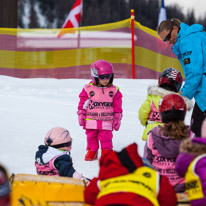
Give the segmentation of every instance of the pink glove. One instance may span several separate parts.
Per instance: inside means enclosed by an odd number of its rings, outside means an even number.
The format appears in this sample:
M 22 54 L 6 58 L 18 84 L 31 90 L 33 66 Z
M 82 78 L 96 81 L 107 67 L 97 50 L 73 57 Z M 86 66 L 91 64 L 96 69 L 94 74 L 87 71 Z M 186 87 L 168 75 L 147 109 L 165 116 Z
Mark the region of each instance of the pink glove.
M 86 121 L 86 111 L 84 110 L 80 110 L 76 113 L 78 114 L 78 118 L 79 124 L 80 126 L 84 126 Z
M 116 131 L 118 131 L 120 127 L 121 123 L 122 115 L 122 113 L 114 113 L 113 127 Z

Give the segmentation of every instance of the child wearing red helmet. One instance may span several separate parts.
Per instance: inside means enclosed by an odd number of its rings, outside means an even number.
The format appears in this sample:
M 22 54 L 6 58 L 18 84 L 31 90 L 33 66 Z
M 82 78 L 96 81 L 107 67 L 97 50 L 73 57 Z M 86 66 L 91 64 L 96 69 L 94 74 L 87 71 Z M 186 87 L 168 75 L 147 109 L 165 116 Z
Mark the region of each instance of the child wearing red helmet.
M 161 175 L 167 176 L 170 182 L 175 188 L 176 192 L 184 192 L 185 190 L 184 178 L 180 177 L 177 173 L 175 168 L 175 164 L 179 151 L 180 144 L 183 140 L 193 136 L 194 135 L 184 123 L 187 107 L 183 97 L 177 94 L 168 94 L 161 99 L 159 105 L 159 112 L 162 123 L 163 121 L 163 126 L 158 126 L 152 129 L 149 133 L 145 148 L 144 157 L 148 159 L 154 167 L 154 169 L 158 171 Z
M 39 146 L 35 156 L 35 164 L 37 172 L 37 174 L 42 175 L 56 176 L 73 177 L 79 179 L 81 179 L 87 182 L 89 181 L 85 178 L 74 169 L 72 159 L 70 155 L 71 148 L 72 144 L 72 140 L 68 130 L 64 128 L 60 127 L 54 127 L 48 131 L 44 139 L 44 141 L 45 145 L 41 145 Z
M 88 84 L 85 85 L 79 96 L 80 99 L 78 107 L 78 115 L 79 125 L 83 127 L 86 131 L 87 139 L 87 152 L 85 156 L 85 161 L 91 161 L 97 159 L 99 146 L 99 141 L 101 145 L 102 153 L 110 151 L 113 149 L 112 139 L 113 137 L 112 131 L 114 130 L 118 131 L 120 127 L 122 116 L 122 95 L 117 86 L 113 85 L 114 71 L 113 65 L 109 62 L 104 60 L 98 60 L 91 65 L 91 73 L 92 81 Z
M 147 98 L 142 104 L 140 108 L 139 107 L 138 115 L 140 122 L 144 127 L 145 125 L 145 129 L 142 135 L 142 140 L 146 141 L 148 136 L 148 132 L 155 127 L 162 124 L 159 114 L 158 109 L 158 105 L 161 98 L 168 94 L 175 93 L 176 93 L 180 90 L 182 83 L 182 77 L 181 72 L 174 68 L 166 68 L 160 75 L 158 81 L 158 86 L 150 86 L 148 89 L 148 93 Z M 187 106 L 188 110 L 190 110 L 192 106 L 192 104 L 190 100 L 185 98 L 187 102 Z

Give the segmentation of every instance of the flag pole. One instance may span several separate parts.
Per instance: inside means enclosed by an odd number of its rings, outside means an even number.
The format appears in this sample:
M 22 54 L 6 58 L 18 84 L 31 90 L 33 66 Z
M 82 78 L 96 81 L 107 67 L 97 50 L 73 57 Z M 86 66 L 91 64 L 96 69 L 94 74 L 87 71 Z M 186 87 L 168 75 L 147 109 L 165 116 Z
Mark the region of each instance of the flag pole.
M 131 27 L 132 41 L 132 78 L 135 79 L 135 54 L 134 39 L 134 11 L 135 10 L 131 9 Z

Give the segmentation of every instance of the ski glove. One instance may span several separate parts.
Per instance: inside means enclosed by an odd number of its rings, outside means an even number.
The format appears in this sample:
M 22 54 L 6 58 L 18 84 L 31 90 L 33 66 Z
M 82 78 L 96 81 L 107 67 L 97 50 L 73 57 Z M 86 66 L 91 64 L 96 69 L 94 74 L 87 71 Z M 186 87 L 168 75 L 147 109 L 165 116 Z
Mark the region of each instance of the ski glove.
M 78 118 L 79 124 L 80 126 L 84 126 L 86 121 L 86 111 L 84 110 L 80 110 L 76 113 L 78 114 Z
M 122 115 L 122 113 L 114 113 L 113 127 L 116 131 L 118 131 L 120 127 L 121 123 Z

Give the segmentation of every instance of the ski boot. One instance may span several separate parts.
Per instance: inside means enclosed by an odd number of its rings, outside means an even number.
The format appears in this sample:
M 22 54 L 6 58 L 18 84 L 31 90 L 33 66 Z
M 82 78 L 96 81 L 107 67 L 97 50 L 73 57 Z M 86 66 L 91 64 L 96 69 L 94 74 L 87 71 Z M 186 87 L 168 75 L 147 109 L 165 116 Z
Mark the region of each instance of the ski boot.
M 85 160 L 88 161 L 92 161 L 96 159 L 97 159 L 98 151 L 99 150 L 95 151 L 91 151 L 89 148 L 85 156 Z
M 114 150 L 103 150 L 102 148 L 101 156 L 103 156 L 103 155 L 112 151 Z

